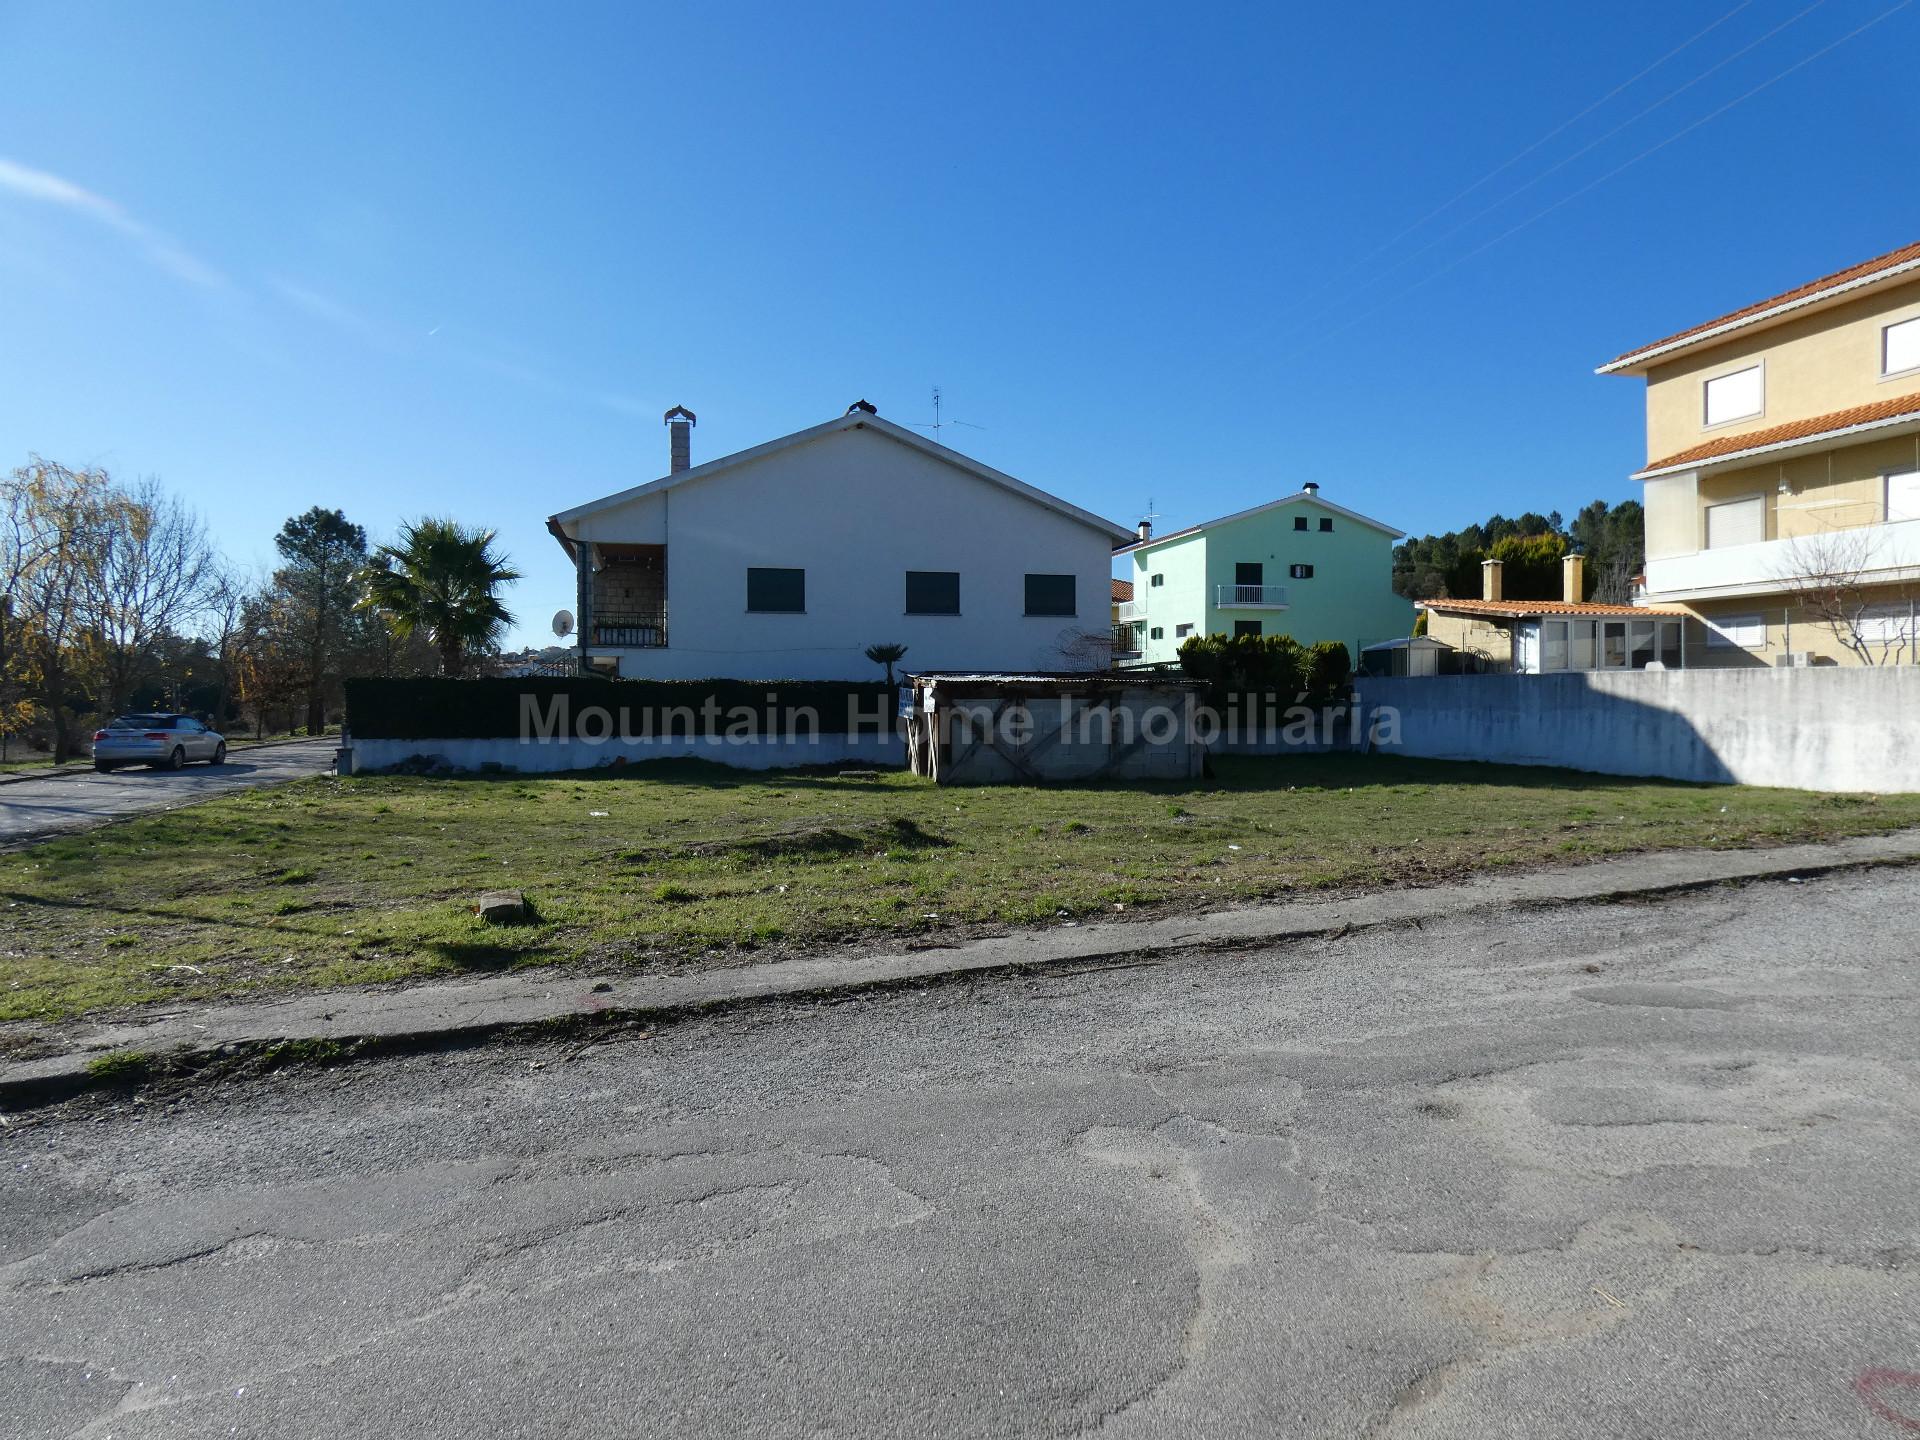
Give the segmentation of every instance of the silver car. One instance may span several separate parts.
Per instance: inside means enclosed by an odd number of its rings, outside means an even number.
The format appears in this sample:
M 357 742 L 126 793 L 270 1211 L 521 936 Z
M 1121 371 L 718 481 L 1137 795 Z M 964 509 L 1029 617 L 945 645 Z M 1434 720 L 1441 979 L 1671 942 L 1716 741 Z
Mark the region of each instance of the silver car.
M 117 717 L 93 736 L 94 769 L 104 773 L 126 764 L 144 764 L 158 768 L 181 769 L 189 760 L 205 760 L 217 766 L 227 758 L 224 737 L 190 716 L 164 713 L 134 713 Z

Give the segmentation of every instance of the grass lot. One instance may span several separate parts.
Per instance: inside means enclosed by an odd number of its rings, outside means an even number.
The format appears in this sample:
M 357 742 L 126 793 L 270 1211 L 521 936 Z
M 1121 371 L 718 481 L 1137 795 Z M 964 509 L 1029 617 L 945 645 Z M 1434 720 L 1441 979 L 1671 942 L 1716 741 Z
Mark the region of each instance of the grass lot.
M 1920 824 L 1920 796 L 1864 797 L 1613 780 L 1573 774 L 1377 757 L 1220 761 L 1218 778 L 1192 786 L 942 789 L 904 773 L 866 780 L 803 771 L 761 777 L 694 764 L 648 765 L 638 778 L 323 779 L 239 794 L 0 856 L 0 1020 L 57 1019 L 101 1008 L 301 986 L 334 986 L 563 961 L 632 966 L 739 964 L 819 943 L 886 936 L 954 937 L 982 927 L 1211 905 L 1311 891 L 1428 883 L 1478 870 L 1655 848 L 1751 845 L 1824 838 Z M 523 889 L 539 910 L 534 924 L 486 928 L 466 908 L 472 895 L 491 888 Z

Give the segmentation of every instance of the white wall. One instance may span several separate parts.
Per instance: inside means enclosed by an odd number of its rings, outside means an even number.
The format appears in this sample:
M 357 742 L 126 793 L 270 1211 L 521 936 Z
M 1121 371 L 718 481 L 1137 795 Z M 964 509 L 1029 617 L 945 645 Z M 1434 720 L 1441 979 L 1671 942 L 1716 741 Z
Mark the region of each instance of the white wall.
M 1397 712 L 1398 743 L 1381 745 L 1382 752 L 1433 758 L 1561 767 L 1611 774 L 1864 793 L 1920 792 L 1920 667 L 1819 667 L 1462 676 L 1362 680 L 1356 688 L 1374 726 L 1388 705 Z
M 1109 637 L 1111 554 L 1115 538 L 867 428 L 836 432 L 581 521 L 581 538 L 666 544 L 669 647 L 617 651 L 623 675 L 661 678 L 866 679 L 879 673 L 861 652 L 872 643 L 899 642 L 909 647 L 905 668 L 1041 670 L 1104 668 L 1105 663 L 1063 654 L 1062 641 L 1078 630 Z M 744 609 L 748 567 L 800 567 L 806 570 L 806 614 L 751 614 Z M 904 613 L 904 572 L 909 569 L 960 572 L 961 615 L 909 616 Z M 1075 573 L 1077 617 L 1025 617 L 1023 578 L 1028 573 Z
M 905 741 L 895 730 L 882 735 L 823 734 L 818 736 L 730 741 L 724 737 L 611 739 L 603 743 L 572 739 L 411 739 L 352 740 L 346 773 L 367 774 L 397 766 L 418 755 L 440 760 L 456 771 L 477 772 L 489 764 L 528 774 L 568 772 L 665 759 L 696 758 L 739 769 L 756 770 L 853 762 L 896 769 L 906 763 Z

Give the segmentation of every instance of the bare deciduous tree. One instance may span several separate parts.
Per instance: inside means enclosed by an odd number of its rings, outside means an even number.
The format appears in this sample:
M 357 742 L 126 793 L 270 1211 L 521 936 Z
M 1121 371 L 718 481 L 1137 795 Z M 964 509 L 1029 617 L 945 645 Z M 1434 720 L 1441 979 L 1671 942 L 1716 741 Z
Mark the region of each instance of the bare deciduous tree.
M 217 564 L 201 518 L 153 480 L 144 480 L 130 490 L 110 492 L 97 587 L 90 599 L 89 623 L 98 638 L 99 694 L 103 711 L 116 711 L 129 702 L 136 688 L 155 673 L 159 641 L 198 616 Z
M 91 621 L 102 587 L 116 501 L 110 479 L 103 470 L 76 470 L 35 457 L 6 478 L 0 549 L 0 578 L 10 614 L 6 653 L 27 695 L 44 711 L 54 730 L 54 760 L 62 763 L 74 750 L 72 706 L 85 698 L 85 678 L 100 649 Z
M 1909 663 L 1916 658 L 1914 594 L 1910 590 L 1873 579 L 1881 537 L 1872 526 L 1815 533 L 1792 540 L 1775 577 L 1811 621 L 1824 627 L 1864 665 Z
M 1055 644 L 1064 667 L 1071 669 L 1105 669 L 1111 665 L 1114 649 L 1115 636 L 1111 629 L 1100 631 L 1070 627 L 1059 632 Z

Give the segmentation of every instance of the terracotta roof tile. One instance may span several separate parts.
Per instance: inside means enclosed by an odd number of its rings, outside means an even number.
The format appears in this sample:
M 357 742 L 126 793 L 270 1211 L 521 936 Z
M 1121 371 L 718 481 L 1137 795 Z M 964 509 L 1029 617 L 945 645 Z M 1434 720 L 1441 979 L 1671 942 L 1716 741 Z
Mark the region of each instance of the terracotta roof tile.
M 1449 613 L 1494 616 L 1504 618 L 1522 618 L 1541 615 L 1552 616 L 1563 615 L 1617 617 L 1680 616 L 1686 612 L 1674 609 L 1641 606 L 1530 600 L 1498 601 L 1460 599 L 1435 599 L 1419 602 L 1422 608 Z
M 1607 364 L 1616 365 L 1688 338 L 1810 296 L 1832 287 L 1863 278 L 1883 269 L 1920 259 L 1920 242 L 1915 242 L 1715 318 L 1624 353 Z
M 1753 431 L 1721 437 L 1649 463 L 1643 474 L 1797 440 L 1807 439 L 1879 421 L 1890 421 L 1920 414 L 1920 391 L 1862 406 Z
M 1111 600 L 1116 603 L 1132 601 L 1134 594 L 1134 586 L 1133 582 L 1117 579 L 1111 580 Z

